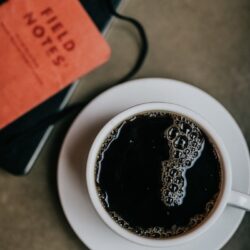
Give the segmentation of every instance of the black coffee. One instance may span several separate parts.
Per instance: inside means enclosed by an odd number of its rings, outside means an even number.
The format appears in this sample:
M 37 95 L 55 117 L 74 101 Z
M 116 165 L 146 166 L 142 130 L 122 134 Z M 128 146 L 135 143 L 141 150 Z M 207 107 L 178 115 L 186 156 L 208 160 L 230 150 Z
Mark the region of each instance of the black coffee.
M 137 115 L 121 123 L 106 139 L 97 158 L 95 177 L 99 196 L 103 205 L 110 215 L 120 226 L 141 236 L 152 238 L 166 238 L 176 236 L 188 232 L 202 223 L 213 212 L 222 183 L 222 172 L 220 162 L 214 145 L 200 128 L 188 118 L 174 114 L 161 112 L 151 112 Z

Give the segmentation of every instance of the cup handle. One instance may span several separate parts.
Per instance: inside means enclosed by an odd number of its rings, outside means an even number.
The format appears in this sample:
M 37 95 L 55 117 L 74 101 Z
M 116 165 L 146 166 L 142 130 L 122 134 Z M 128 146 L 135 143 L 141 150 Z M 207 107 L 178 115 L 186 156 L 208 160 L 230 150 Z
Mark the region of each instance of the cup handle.
M 229 201 L 229 205 L 242 209 L 248 211 L 250 211 L 250 195 L 244 194 L 240 192 L 232 190 L 230 196 Z

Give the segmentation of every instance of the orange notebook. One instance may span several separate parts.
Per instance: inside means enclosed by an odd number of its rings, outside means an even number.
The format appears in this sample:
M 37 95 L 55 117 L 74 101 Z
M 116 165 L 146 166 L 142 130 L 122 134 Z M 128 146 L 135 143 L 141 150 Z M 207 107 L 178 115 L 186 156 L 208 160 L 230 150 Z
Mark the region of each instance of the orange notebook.
M 2 128 L 63 88 L 71 82 L 108 60 L 110 53 L 109 47 L 95 26 L 86 12 L 77 0 L 9 0 L 0 6 L 0 128 Z

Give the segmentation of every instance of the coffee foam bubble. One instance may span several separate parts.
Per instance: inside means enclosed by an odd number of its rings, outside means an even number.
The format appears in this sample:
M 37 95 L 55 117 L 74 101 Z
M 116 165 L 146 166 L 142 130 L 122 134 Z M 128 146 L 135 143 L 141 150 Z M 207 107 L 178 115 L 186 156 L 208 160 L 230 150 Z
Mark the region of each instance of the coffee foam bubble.
M 162 202 L 168 207 L 172 207 L 176 205 L 180 205 L 182 204 L 186 194 L 187 179 L 186 178 L 186 172 L 189 168 L 193 167 L 195 163 L 199 158 L 203 150 L 205 142 L 204 138 L 201 132 L 197 126 L 193 122 L 188 119 L 184 117 L 173 115 L 173 125 L 166 129 L 164 135 L 168 143 L 169 147 L 169 159 L 162 162 L 161 179 L 162 179 L 161 198 Z
M 134 227 L 121 217 L 117 212 L 113 211 L 109 211 L 109 213 L 113 220 L 119 225 L 123 228 L 136 234 L 143 237 L 153 238 L 157 238 L 161 239 L 168 238 L 180 235 L 185 233 L 189 231 L 197 226 L 202 223 L 209 213 L 214 206 L 217 198 L 217 194 L 216 194 L 213 199 L 208 202 L 207 201 L 205 212 L 202 214 L 198 214 L 190 218 L 189 223 L 185 226 L 178 226 L 174 224 L 171 228 L 168 228 L 157 226 L 146 228 L 138 227 Z

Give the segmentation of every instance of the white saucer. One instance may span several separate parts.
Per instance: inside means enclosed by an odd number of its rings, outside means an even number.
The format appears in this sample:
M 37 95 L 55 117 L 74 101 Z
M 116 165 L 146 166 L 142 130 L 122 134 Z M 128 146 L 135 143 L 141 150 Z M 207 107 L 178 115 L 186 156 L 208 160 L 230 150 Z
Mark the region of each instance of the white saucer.
M 131 242 L 121 237 L 112 231 L 104 224 L 95 211 L 91 203 L 87 192 L 84 173 L 87 155 L 91 144 L 95 136 L 102 126 L 112 117 L 118 113 L 134 105 L 142 103 L 155 101 L 176 103 L 192 109 L 203 115 L 214 127 L 221 136 L 229 152 L 233 164 L 233 189 L 246 193 L 248 193 L 250 185 L 250 160 L 246 142 L 238 126 L 228 112 L 214 99 L 204 92 L 190 85 L 173 80 L 163 79 L 141 79 L 129 82 L 110 89 L 97 97 L 82 111 L 74 122 L 65 139 L 60 153 L 58 169 L 58 186 L 61 203 L 65 214 L 71 226 L 80 239 L 91 249 L 96 250 L 154 250 L 160 248 L 146 247 Z M 183 245 L 167 248 L 170 250 L 189 250 L 201 249 L 206 250 L 220 249 L 230 238 L 236 230 L 241 222 L 245 212 L 239 209 L 231 207 L 227 207 L 225 211 L 218 221 L 205 234 L 200 236 L 196 239 Z

